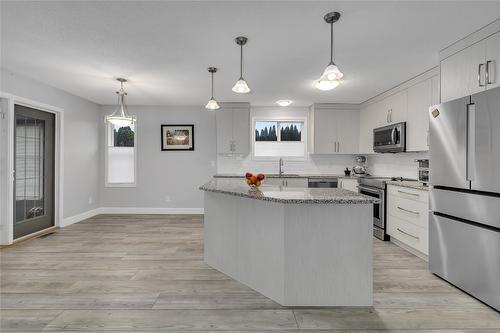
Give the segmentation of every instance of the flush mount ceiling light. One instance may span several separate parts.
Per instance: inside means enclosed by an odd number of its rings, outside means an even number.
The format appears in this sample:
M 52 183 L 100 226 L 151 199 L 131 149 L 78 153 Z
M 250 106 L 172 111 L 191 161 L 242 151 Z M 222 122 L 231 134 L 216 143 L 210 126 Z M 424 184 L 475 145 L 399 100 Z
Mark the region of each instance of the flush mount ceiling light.
M 280 100 L 276 101 L 277 104 L 283 107 L 285 107 L 290 105 L 294 102 L 292 100 L 288 100 L 284 99 L 285 100 Z
M 314 86 L 318 89 L 324 91 L 333 89 L 340 84 L 340 80 L 344 75 L 339 69 L 337 65 L 333 62 L 334 56 L 334 38 L 333 23 L 337 22 L 340 17 L 340 13 L 336 12 L 330 12 L 325 15 L 324 19 L 326 23 L 330 24 L 331 29 L 330 48 L 330 61 L 328 65 L 319 79 L 314 82 Z
M 218 72 L 216 67 L 209 67 L 208 70 L 209 73 L 211 73 L 211 97 L 207 104 L 205 105 L 206 109 L 215 110 L 220 108 L 219 104 L 217 102 L 214 98 L 214 73 Z
M 243 77 L 242 73 L 243 69 L 243 47 L 247 42 L 248 41 L 247 37 L 241 36 L 237 37 L 236 37 L 235 41 L 240 47 L 240 77 L 233 87 L 231 91 L 238 93 L 249 93 L 251 90 Z
M 123 78 L 117 78 L 116 80 L 120 83 L 121 87 L 119 91 L 115 92 L 118 96 L 118 103 L 116 111 L 110 115 L 106 116 L 106 121 L 114 125 L 122 127 L 131 125 L 136 121 L 135 117 L 129 114 L 128 110 L 125 104 L 125 96 L 128 94 L 124 91 L 123 84 L 128 81 Z

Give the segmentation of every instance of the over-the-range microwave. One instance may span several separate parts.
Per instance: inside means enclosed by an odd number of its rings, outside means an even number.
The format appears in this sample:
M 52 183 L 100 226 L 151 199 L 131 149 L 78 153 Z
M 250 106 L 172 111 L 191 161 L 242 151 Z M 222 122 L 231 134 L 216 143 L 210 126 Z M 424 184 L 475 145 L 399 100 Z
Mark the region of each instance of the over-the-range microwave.
M 401 122 L 373 129 L 373 148 L 374 152 L 385 153 L 391 153 L 402 152 L 406 151 L 406 122 Z

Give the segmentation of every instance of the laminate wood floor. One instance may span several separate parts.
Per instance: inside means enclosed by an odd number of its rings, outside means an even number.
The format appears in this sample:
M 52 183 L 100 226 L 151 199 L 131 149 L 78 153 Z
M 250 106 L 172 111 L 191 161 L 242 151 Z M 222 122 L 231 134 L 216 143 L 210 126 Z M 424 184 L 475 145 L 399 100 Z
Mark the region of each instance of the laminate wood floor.
M 4 249 L 0 252 L 1 284 L 1 331 L 37 332 L 42 331 L 94 332 L 107 331 L 134 332 L 210 332 L 214 331 L 253 332 L 394 332 L 420 333 L 427 332 L 500 332 L 500 314 L 429 273 L 425 262 L 390 243 L 374 240 L 374 306 L 362 308 L 285 308 L 203 263 L 203 232 L 202 215 L 101 215 L 64 228 L 60 232 Z

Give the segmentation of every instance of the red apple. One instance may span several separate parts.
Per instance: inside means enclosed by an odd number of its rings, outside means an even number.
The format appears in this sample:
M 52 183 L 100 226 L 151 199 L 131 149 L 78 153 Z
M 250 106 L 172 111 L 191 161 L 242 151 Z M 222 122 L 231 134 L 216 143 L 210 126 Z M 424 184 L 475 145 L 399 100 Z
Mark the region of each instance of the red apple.
M 257 176 L 257 178 L 260 182 L 261 181 L 265 179 L 265 175 L 261 173 L 260 172 Z
M 248 179 L 252 177 L 253 176 L 252 173 L 248 172 L 246 172 L 245 177 Z

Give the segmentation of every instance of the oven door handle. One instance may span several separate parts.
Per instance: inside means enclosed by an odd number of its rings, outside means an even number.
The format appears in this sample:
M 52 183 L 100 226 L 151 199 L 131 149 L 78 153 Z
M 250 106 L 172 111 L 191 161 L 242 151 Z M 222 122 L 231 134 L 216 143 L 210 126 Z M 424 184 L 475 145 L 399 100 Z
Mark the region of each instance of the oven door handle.
M 378 194 L 382 195 L 383 194 L 383 190 L 370 188 L 360 185 L 358 186 L 359 190 L 364 190 L 371 193 Z

